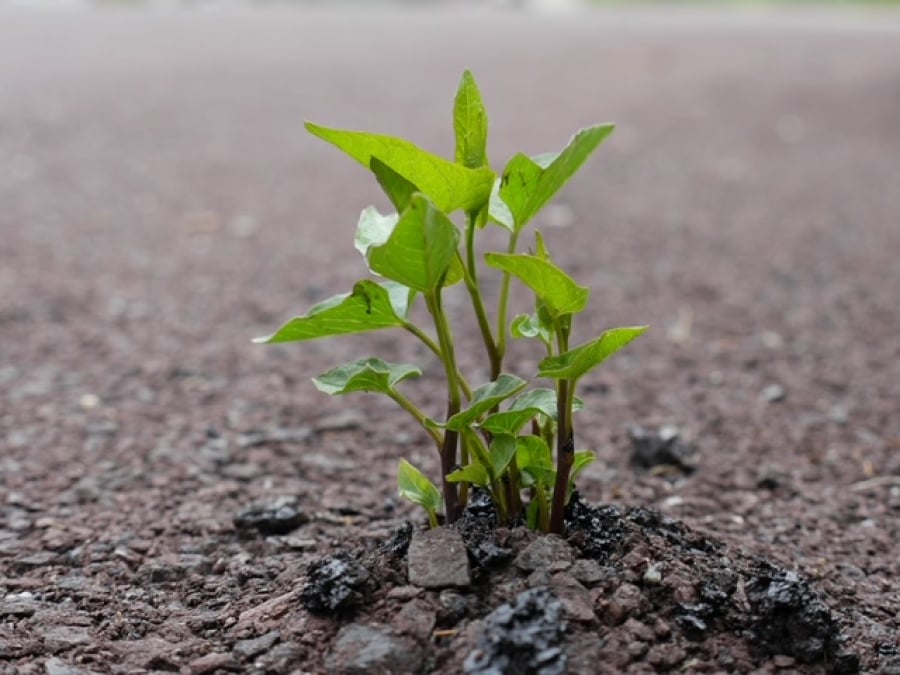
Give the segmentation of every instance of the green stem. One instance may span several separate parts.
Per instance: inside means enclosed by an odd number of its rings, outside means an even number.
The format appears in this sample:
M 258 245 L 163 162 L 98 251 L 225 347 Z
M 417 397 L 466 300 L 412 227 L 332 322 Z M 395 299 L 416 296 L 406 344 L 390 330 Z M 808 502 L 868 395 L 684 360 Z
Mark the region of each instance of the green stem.
M 557 440 L 556 475 L 552 500 L 550 525 L 549 529 L 551 533 L 562 535 L 564 530 L 565 505 L 570 472 L 574 462 L 574 434 L 572 426 L 572 415 L 571 404 L 574 399 L 574 381 L 560 379 L 557 384 Z M 565 353 L 568 349 L 569 327 L 564 321 L 556 321 L 557 346 L 560 354 Z
M 394 390 L 387 394 L 402 408 L 415 418 L 416 420 L 430 436 L 437 446 L 439 453 L 441 449 L 444 441 L 443 436 L 434 428 L 427 424 L 427 418 L 422 411 L 398 391 Z
M 417 326 L 410 322 L 404 320 L 403 328 L 415 336 L 434 354 L 443 362 L 444 358 L 439 345 Z M 459 371 L 457 371 L 457 379 L 462 392 L 467 400 L 471 400 L 472 396 L 472 391 L 468 383 Z
M 511 278 L 510 272 L 504 272 L 503 275 L 500 296 L 498 307 L 497 326 L 497 334 L 498 338 L 496 348 L 498 359 L 501 365 L 506 353 L 507 343 L 507 333 L 508 331 L 507 324 L 508 301 Z M 518 232 L 513 232 L 510 236 L 508 244 L 507 252 L 511 254 L 515 253 L 518 239 Z
M 489 358 L 491 369 L 491 380 L 496 380 L 502 369 L 502 359 L 499 355 L 479 286 L 474 242 L 477 214 L 470 212 L 467 216 L 466 241 L 466 261 L 462 260 L 461 254 L 457 253 L 458 259 L 464 271 L 464 283 L 470 296 L 483 342 Z
M 460 386 L 452 336 L 449 325 L 441 304 L 440 288 L 425 295 L 427 307 L 433 318 L 440 348 L 447 380 L 448 396 L 446 420 L 460 411 L 461 405 Z M 444 434 L 441 452 L 441 467 L 443 492 L 446 511 L 446 519 L 448 523 L 454 522 L 460 514 L 457 486 L 446 478 L 457 466 L 458 433 L 447 429 Z

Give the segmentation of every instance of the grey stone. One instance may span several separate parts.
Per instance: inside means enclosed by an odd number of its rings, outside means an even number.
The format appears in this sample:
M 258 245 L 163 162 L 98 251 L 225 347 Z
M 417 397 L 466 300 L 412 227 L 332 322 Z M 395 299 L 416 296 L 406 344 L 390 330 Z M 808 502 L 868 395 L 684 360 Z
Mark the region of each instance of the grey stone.
M 66 651 L 82 645 L 86 645 L 91 643 L 91 639 L 87 628 L 79 626 L 71 626 L 61 625 L 59 626 L 50 626 L 44 629 L 41 636 L 43 638 L 45 649 L 52 653 Z
M 559 573 L 553 576 L 551 583 L 551 589 L 563 607 L 567 617 L 575 621 L 586 623 L 594 622 L 596 618 L 593 607 L 593 600 L 590 592 L 573 577 L 566 573 Z
M 471 582 L 467 552 L 462 537 L 455 529 L 443 527 L 414 533 L 408 549 L 408 577 L 411 584 L 421 587 L 435 589 L 454 587 L 468 587 Z
M 72 665 L 66 663 L 61 659 L 57 657 L 49 658 L 44 664 L 44 667 L 46 675 L 90 675 L 88 674 L 94 671 L 86 671 Z
M 420 641 L 424 641 L 429 639 L 436 623 L 436 611 L 429 602 L 423 599 L 414 599 L 403 606 L 392 622 L 392 626 L 401 634 L 408 635 Z
M 603 569 L 597 561 L 587 558 L 576 560 L 569 571 L 571 575 L 581 583 L 587 585 L 595 584 L 603 580 L 605 576 Z
M 272 648 L 281 638 L 279 631 L 272 631 L 256 638 L 241 640 L 236 643 L 233 648 L 233 654 L 238 657 L 243 659 L 248 660 Z
M 420 673 L 423 662 L 420 650 L 412 640 L 399 637 L 392 633 L 388 627 L 378 624 L 366 625 L 354 623 L 346 626 L 339 631 L 331 650 L 325 659 L 328 672 L 350 675 L 384 675 Z
M 527 546 L 515 559 L 515 564 L 521 571 L 530 572 L 540 569 L 548 568 L 555 563 L 562 561 L 570 563 L 574 560 L 574 553 L 571 547 L 560 537 L 553 535 L 546 535 L 536 539 Z
M 760 394 L 760 398 L 765 401 L 770 403 L 779 402 L 786 398 L 786 390 L 780 385 L 776 384 L 772 384 L 765 387 Z
M 230 653 L 218 653 L 212 652 L 190 662 L 187 669 L 190 675 L 205 675 L 220 670 L 226 670 L 233 671 L 238 669 L 238 664 Z

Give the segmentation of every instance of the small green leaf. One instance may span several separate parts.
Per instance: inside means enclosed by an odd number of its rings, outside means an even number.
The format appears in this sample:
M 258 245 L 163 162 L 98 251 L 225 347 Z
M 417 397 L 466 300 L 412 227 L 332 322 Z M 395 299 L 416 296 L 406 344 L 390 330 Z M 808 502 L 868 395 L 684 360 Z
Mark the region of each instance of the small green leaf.
M 420 191 L 419 188 L 376 157 L 373 156 L 370 161 L 370 168 L 385 193 L 389 198 L 397 211 L 401 212 L 408 206 L 413 194 Z
M 448 269 L 456 257 L 459 238 L 459 231 L 453 222 L 422 195 L 418 193 L 412 197 L 408 207 L 400 216 L 399 220 L 387 240 L 379 246 L 372 246 L 368 249 L 367 260 L 372 271 L 418 291 L 426 293 L 432 291 L 445 282 Z
M 574 461 L 570 471 L 568 491 L 569 497 L 575 486 L 575 481 L 584 469 L 596 460 L 595 454 L 589 451 L 577 451 L 574 456 Z
M 599 338 L 581 345 L 559 355 L 545 358 L 539 364 L 538 376 L 554 379 L 576 380 L 588 372 L 648 330 L 647 325 L 639 327 L 626 327 L 607 330 Z
M 405 140 L 389 136 L 364 132 L 329 128 L 308 122 L 304 125 L 309 132 L 340 149 L 366 167 L 370 169 L 373 157 L 427 195 L 440 210 L 449 213 L 461 208 L 468 211 L 480 208 L 487 202 L 495 177 L 493 171 L 486 167 L 472 169 L 449 161 L 428 152 Z
M 400 496 L 415 504 L 422 506 L 429 513 L 429 520 L 435 523 L 434 514 L 442 507 L 442 499 L 440 491 L 429 479 L 405 459 L 401 459 L 398 468 L 398 487 Z
M 355 285 L 352 293 L 335 296 L 314 306 L 305 315 L 292 319 L 272 335 L 254 339 L 258 343 L 278 343 L 309 340 L 363 332 L 401 326 L 406 315 L 409 299 L 408 289 L 398 290 L 398 286 L 392 283 L 380 284 L 364 279 Z M 406 301 L 401 298 L 405 293 Z
M 523 254 L 485 253 L 485 260 L 489 266 L 508 272 L 528 286 L 545 305 L 552 318 L 555 319 L 563 315 L 578 313 L 586 307 L 590 292 L 588 288 L 579 285 L 566 273 L 551 262 L 531 255 Z
M 539 339 L 546 345 L 550 345 L 552 338 L 552 327 L 549 323 L 542 321 L 538 313 L 529 315 L 525 314 L 517 315 L 510 324 L 510 332 L 513 337 L 518 339 L 527 338 L 535 338 Z
M 516 462 L 520 471 L 529 475 L 535 482 L 545 485 L 552 485 L 555 480 L 556 473 L 553 464 L 551 451 L 543 439 L 537 436 L 524 436 L 517 438 Z
M 493 438 L 490 447 L 491 473 L 494 480 L 498 480 L 506 470 L 512 460 L 516 456 L 517 448 L 517 440 L 514 436 L 506 435 L 500 435 Z
M 488 118 L 479 89 L 470 71 L 466 70 L 462 76 L 454 103 L 454 127 L 456 139 L 456 162 L 469 168 L 479 168 L 487 165 L 486 151 L 488 128 Z
M 532 158 L 520 153 L 511 158 L 501 177 L 498 197 L 507 207 L 512 217 L 515 231 L 520 231 L 563 186 L 575 173 L 600 144 L 613 130 L 613 125 L 605 124 L 582 129 L 574 135 L 567 146 L 560 153 L 543 155 Z M 495 207 L 491 212 L 500 212 Z
M 469 406 L 464 410 L 452 416 L 447 422 L 446 427 L 452 430 L 459 431 L 473 424 L 484 414 L 504 400 L 514 395 L 523 389 L 528 384 L 525 380 L 509 374 L 501 374 L 496 380 L 475 390 Z
M 498 177 L 494 183 L 490 196 L 489 203 L 489 219 L 495 222 L 511 232 L 515 231 L 515 222 L 512 214 L 510 210 L 500 197 L 499 193 L 501 181 Z
M 471 463 L 447 475 L 448 482 L 465 482 L 484 487 L 488 487 L 491 481 L 486 468 L 479 463 Z
M 370 357 L 340 365 L 313 379 L 316 388 L 329 395 L 342 395 L 354 392 L 376 392 L 390 395 L 397 384 L 407 379 L 421 375 L 421 370 L 414 365 L 389 363 L 377 358 Z

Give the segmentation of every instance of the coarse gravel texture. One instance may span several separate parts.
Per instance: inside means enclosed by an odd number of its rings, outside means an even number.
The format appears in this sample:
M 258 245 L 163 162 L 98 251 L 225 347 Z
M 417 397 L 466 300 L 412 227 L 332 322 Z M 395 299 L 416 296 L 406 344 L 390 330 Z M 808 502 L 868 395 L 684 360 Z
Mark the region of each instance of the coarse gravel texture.
M 502 664 L 517 630 L 534 631 L 549 647 L 528 657 L 535 671 L 608 672 L 849 672 L 900 673 L 900 302 L 900 30 L 892 14 L 730 15 L 714 11 L 539 14 L 448 8 L 272 8 L 215 11 L 113 10 L 50 12 L 0 9 L 0 673 L 313 672 L 414 668 L 448 673 Z M 606 533 L 570 537 L 568 559 L 527 571 L 514 563 L 533 537 L 515 528 L 471 545 L 472 587 L 424 590 L 406 580 L 407 519 L 422 527 L 422 514 L 395 496 L 395 469 L 401 455 L 435 475 L 437 463 L 425 436 L 387 401 L 363 395 L 335 401 L 316 393 L 308 377 L 362 354 L 422 364 L 426 375 L 406 388 L 432 415 L 441 412 L 440 369 L 419 346 L 389 334 L 269 348 L 249 343 L 316 301 L 348 289 L 364 272 L 351 240 L 360 209 L 387 203 L 365 171 L 303 131 L 302 120 L 404 135 L 435 152 L 452 153 L 451 94 L 465 66 L 476 73 L 492 119 L 490 156 L 498 167 L 516 151 L 558 150 L 578 126 L 615 119 L 619 128 L 539 223 L 557 260 L 595 292 L 575 330 L 584 339 L 607 327 L 648 323 L 652 331 L 584 380 L 577 441 L 600 455 L 578 484 Z M 362 606 L 321 614 L 304 605 L 308 574 L 343 555 Z M 678 430 L 693 469 L 635 466 L 629 428 Z M 462 294 L 450 294 L 462 366 L 476 383 L 486 377 Z M 516 342 L 507 367 L 530 373 L 536 355 Z

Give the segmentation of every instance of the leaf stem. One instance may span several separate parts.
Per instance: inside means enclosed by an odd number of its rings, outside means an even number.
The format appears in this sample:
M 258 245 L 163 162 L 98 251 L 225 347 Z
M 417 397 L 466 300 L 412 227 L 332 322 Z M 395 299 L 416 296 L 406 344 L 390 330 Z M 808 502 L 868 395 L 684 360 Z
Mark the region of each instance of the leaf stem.
M 439 360 L 444 361 L 444 357 L 438 344 L 429 336 L 416 325 L 408 321 L 404 321 L 403 328 L 416 337 L 434 354 L 436 355 Z M 457 380 L 463 395 L 467 400 L 471 400 L 472 396 L 472 391 L 469 384 L 457 369 Z
M 467 216 L 466 239 L 466 258 L 463 262 L 461 254 L 457 254 L 464 271 L 464 283 L 470 296 L 483 342 L 489 358 L 491 369 L 491 381 L 497 380 L 502 370 L 502 357 L 499 352 L 490 325 L 478 282 L 478 277 L 474 238 L 477 227 L 477 212 L 468 212 Z
M 388 395 L 402 408 L 415 418 L 416 420 L 429 435 L 435 443 L 439 452 L 441 451 L 444 440 L 443 436 L 434 428 L 427 424 L 427 418 L 422 411 L 397 390 L 391 390 Z
M 507 343 L 507 323 L 508 301 L 511 278 L 510 272 L 504 272 L 503 275 L 500 296 L 498 307 L 497 324 L 497 336 L 498 336 L 496 349 L 499 361 L 502 367 L 502 361 L 505 356 Z M 509 254 L 515 253 L 519 234 L 518 231 L 513 231 L 510 235 L 507 251 Z
M 565 506 L 570 472 L 574 462 L 574 432 L 572 426 L 572 403 L 574 399 L 574 380 L 560 379 L 557 384 L 557 441 L 556 474 L 552 500 L 550 524 L 549 531 L 562 536 L 564 529 Z M 562 317 L 555 322 L 558 352 L 563 355 L 568 350 L 569 332 L 570 326 L 566 318 Z
M 448 393 L 446 420 L 460 411 L 461 405 L 460 386 L 452 336 L 449 325 L 441 303 L 440 286 L 435 290 L 425 295 L 427 307 L 433 318 L 446 374 Z M 446 513 L 446 519 L 448 523 L 454 522 L 460 514 L 457 485 L 447 480 L 447 476 L 454 471 L 457 464 L 458 433 L 447 428 L 444 434 L 441 452 L 441 462 L 442 484 Z

